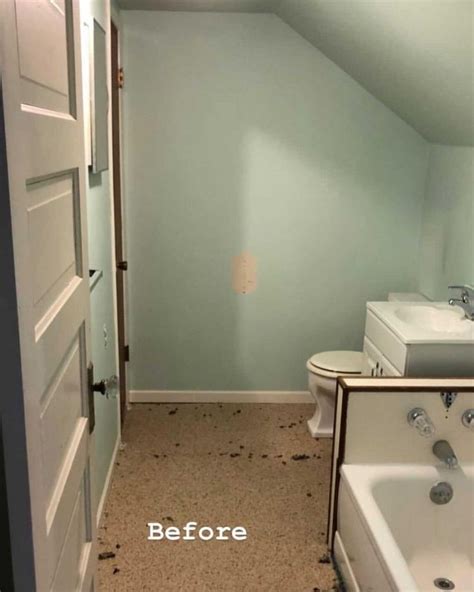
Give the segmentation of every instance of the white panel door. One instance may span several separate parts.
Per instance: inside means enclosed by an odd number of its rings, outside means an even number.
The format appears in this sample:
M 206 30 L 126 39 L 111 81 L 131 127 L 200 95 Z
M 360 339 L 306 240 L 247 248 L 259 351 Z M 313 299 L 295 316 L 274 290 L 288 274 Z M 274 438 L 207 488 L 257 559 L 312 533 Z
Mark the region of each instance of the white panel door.
M 95 504 L 92 498 L 91 465 L 93 438 L 90 434 L 91 422 L 88 393 L 89 335 L 89 283 L 88 278 L 84 138 L 81 93 L 81 66 L 79 0 L 0 0 L 4 37 L 3 89 L 8 168 L 20 339 L 34 554 L 34 565 L 23 567 L 35 571 L 36 590 L 66 592 L 92 589 L 96 555 L 95 530 Z

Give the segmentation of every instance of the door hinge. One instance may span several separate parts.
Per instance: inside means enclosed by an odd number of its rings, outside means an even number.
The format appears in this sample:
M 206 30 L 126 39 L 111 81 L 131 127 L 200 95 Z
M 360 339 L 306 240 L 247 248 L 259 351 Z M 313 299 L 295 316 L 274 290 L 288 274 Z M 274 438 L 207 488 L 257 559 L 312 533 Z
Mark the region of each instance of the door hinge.
M 121 89 L 124 87 L 124 72 L 123 67 L 121 67 L 118 69 L 117 80 L 118 88 Z
M 125 261 L 121 261 L 117 262 L 117 269 L 124 271 L 127 271 L 128 269 L 128 261 L 124 260 Z
M 124 360 L 125 362 L 129 362 L 130 360 L 130 347 L 131 346 L 127 345 L 123 347 L 124 353 Z

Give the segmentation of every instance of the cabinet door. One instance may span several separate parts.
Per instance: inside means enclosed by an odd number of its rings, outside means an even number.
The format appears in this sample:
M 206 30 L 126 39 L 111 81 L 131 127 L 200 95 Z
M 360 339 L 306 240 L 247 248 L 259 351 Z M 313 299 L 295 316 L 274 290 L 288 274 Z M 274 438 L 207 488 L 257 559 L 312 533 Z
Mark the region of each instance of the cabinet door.
M 403 376 L 382 354 L 382 359 L 379 365 L 377 376 Z
M 364 346 L 364 354 L 365 352 L 362 374 L 364 376 L 375 376 L 375 372 L 377 367 L 377 361 L 373 356 L 372 352 L 367 351 Z
M 402 375 L 390 362 L 370 340 L 368 337 L 364 337 L 364 343 L 365 363 L 364 374 L 367 375 L 380 377 L 381 376 L 400 376 Z

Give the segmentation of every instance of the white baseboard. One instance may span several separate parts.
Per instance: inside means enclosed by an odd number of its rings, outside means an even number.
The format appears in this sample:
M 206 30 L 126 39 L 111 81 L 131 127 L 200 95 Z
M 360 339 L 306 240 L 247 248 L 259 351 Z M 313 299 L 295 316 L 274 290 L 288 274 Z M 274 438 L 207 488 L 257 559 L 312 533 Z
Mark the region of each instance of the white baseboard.
M 97 509 L 97 517 L 96 515 L 97 527 L 98 527 L 100 522 L 105 505 L 106 501 L 109 491 L 116 459 L 119 449 L 121 440 L 119 434 L 117 438 L 109 467 L 105 481 L 104 486 L 100 500 Z
M 312 403 L 313 399 L 309 391 L 226 391 L 172 390 L 130 390 L 130 403 Z

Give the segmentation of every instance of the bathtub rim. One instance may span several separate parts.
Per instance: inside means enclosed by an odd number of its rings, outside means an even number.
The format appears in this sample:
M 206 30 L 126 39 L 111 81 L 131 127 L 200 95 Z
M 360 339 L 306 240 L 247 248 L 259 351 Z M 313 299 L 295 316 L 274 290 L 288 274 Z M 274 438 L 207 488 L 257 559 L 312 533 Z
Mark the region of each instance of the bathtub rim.
M 389 475 L 393 475 L 393 470 L 397 468 L 407 470 L 407 465 L 347 465 L 343 464 L 340 469 L 341 479 L 344 483 L 350 498 L 372 545 L 373 549 L 381 564 L 383 570 L 395 590 L 417 590 L 418 586 L 412 576 L 408 565 L 373 495 L 372 487 Z
M 355 465 L 343 464 L 340 469 L 340 476 L 352 501 L 377 556 L 387 577 L 398 590 L 418 590 L 419 588 L 405 559 L 373 494 L 373 489 L 378 483 L 398 477 L 412 476 L 417 474 L 421 477 L 437 478 L 433 473 L 440 469 L 434 465 L 416 464 L 387 464 Z M 466 473 L 474 476 L 474 465 L 469 463 L 460 468 Z
M 326 539 L 329 551 L 333 550 L 335 533 L 338 527 L 337 518 L 339 483 L 341 478 L 340 469 L 344 463 L 345 457 L 348 407 L 350 395 L 354 393 L 375 392 L 380 394 L 388 392 L 393 393 L 397 392 L 404 393 L 421 392 L 430 393 L 434 396 L 444 391 L 454 391 L 458 393 L 474 393 L 474 378 L 442 377 L 392 377 L 386 376 L 377 378 L 361 376 L 357 378 L 338 377 L 336 391 L 336 399 L 333 428 L 333 439 L 331 469 L 331 479 L 327 519 L 327 534 Z

